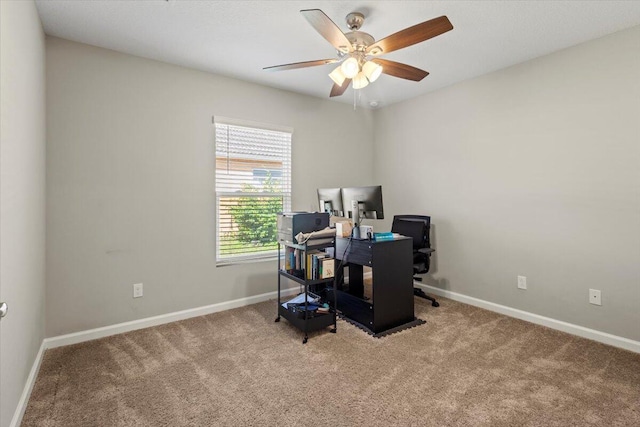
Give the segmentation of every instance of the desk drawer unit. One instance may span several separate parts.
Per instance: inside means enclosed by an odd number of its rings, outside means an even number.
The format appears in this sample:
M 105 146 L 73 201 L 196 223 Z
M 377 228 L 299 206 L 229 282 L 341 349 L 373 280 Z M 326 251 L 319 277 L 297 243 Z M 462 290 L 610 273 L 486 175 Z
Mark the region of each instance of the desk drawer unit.
M 373 262 L 373 248 L 375 242 L 364 240 L 352 240 L 349 244 L 349 239 L 338 239 L 336 243 L 336 251 L 341 260 L 344 255 L 344 262 L 351 263 L 358 265 L 371 267 Z
M 349 276 L 350 288 L 349 292 L 337 291 L 337 302 L 338 308 L 344 316 L 360 324 L 375 334 L 394 328 L 415 320 L 413 302 L 413 269 L 412 240 L 408 238 L 401 238 L 389 241 L 375 242 L 363 240 L 336 239 L 336 259 L 343 259 L 349 266 Z M 363 270 L 362 266 L 368 266 L 372 268 L 372 301 L 364 300 L 361 290 Z

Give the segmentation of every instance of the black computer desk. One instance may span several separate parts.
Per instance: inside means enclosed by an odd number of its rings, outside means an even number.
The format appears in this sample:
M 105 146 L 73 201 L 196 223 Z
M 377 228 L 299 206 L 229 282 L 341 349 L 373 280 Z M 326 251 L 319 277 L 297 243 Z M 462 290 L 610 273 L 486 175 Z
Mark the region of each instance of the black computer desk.
M 379 241 L 360 240 L 345 238 L 337 238 L 335 251 L 336 267 L 342 263 L 342 268 L 336 269 L 337 287 L 337 307 L 343 316 L 375 336 L 425 322 L 415 319 L 414 311 L 412 238 L 400 237 L 393 240 Z M 372 268 L 372 284 L 370 288 L 364 284 L 364 266 Z M 349 283 L 344 283 L 344 267 L 348 267 Z

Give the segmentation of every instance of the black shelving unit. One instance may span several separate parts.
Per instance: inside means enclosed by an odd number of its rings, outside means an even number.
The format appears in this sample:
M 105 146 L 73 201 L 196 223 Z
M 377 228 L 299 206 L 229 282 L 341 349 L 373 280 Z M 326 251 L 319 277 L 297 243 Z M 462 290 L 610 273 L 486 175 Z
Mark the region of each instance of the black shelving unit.
M 278 315 L 274 322 L 279 322 L 282 316 L 299 329 L 304 332 L 303 345 L 308 341 L 308 333 L 314 331 L 323 329 L 332 326 L 331 333 L 336 333 L 337 329 L 336 301 L 336 284 L 335 275 L 331 278 L 311 280 L 305 278 L 306 270 L 311 267 L 306 264 L 307 252 L 314 250 L 325 250 L 329 248 L 335 249 L 335 239 L 324 239 L 314 244 L 312 240 L 306 244 L 297 244 L 281 241 L 278 245 L 278 296 L 277 301 Z M 281 297 L 281 282 L 283 277 L 291 280 L 301 285 L 304 289 L 304 311 L 294 311 L 283 307 Z M 331 284 L 332 291 L 325 293 L 333 297 L 333 301 L 329 304 L 331 308 L 328 313 L 318 313 L 307 310 L 309 295 L 313 290 L 321 298 L 321 302 L 327 302 L 324 290 L 317 291 L 318 288 L 326 287 Z M 298 271 L 302 277 L 285 271 L 285 261 L 282 255 L 282 247 L 286 247 L 299 250 L 304 264 Z

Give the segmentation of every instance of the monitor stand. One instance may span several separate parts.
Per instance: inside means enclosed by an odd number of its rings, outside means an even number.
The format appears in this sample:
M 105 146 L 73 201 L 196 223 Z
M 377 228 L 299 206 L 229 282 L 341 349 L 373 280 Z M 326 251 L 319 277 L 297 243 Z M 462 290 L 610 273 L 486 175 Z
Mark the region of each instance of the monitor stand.
M 356 200 L 351 200 L 351 208 L 353 223 L 354 223 L 352 233 L 352 238 L 359 240 L 361 238 L 360 233 L 360 215 L 359 202 Z

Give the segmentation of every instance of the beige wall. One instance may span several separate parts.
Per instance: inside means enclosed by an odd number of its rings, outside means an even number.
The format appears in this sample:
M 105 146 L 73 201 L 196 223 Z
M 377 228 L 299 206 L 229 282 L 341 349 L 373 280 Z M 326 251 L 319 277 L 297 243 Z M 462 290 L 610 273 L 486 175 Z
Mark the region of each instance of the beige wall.
M 0 234 L 0 300 L 8 303 L 9 313 L 0 323 L 0 427 L 9 426 L 14 414 L 31 368 L 44 337 L 45 259 L 45 79 L 44 71 L 45 61 L 44 35 L 34 3 L 30 1 L 14 2 L 0 1 Z
M 384 184 L 387 213 L 430 213 L 434 224 L 433 242 L 437 251 L 430 285 L 635 340 L 640 340 L 640 112 L 640 26 L 462 83 L 376 112 L 375 150 L 376 180 Z M 588 303 L 588 288 L 601 289 L 603 306 L 599 307 Z M 516 275 L 526 275 L 530 289 L 523 291 L 516 288 Z
M 276 290 L 275 261 L 220 267 L 215 266 L 214 128 L 210 120 L 213 115 L 293 127 L 293 210 L 317 209 L 316 187 L 372 184 L 371 111 L 354 110 L 351 106 L 282 91 L 55 38 L 47 38 L 47 111 L 48 115 L 47 206 L 47 336 L 53 336 L 246 297 Z M 132 299 L 132 283 L 144 282 L 144 298 Z
M 430 283 L 460 293 L 639 341 L 640 266 L 640 174 L 638 54 L 640 28 L 634 28 L 373 112 L 308 97 L 53 38 L 47 40 L 48 126 L 47 189 L 47 336 L 52 336 L 274 291 L 276 279 L 272 262 L 215 268 L 212 114 L 293 127 L 293 210 L 315 209 L 315 188 L 383 183 L 387 219 L 374 224 L 378 230 L 388 229 L 394 213 L 431 213 L 436 254 Z M 602 290 L 602 308 L 587 303 L 588 288 Z M 145 298 L 131 299 L 131 284 L 144 282 Z M 528 276 L 529 290 L 516 289 L 516 275 Z

